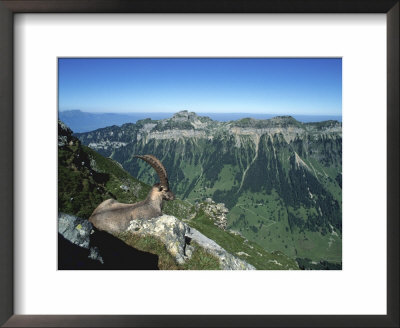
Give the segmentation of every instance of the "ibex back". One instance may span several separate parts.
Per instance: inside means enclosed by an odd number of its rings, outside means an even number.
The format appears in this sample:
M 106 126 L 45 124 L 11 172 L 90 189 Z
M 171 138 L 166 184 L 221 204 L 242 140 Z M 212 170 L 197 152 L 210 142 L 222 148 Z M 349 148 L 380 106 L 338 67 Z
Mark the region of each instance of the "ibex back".
M 162 215 L 163 200 L 173 200 L 175 196 L 169 188 L 167 173 L 163 165 L 157 158 L 152 155 L 137 155 L 136 157 L 145 161 L 153 167 L 157 173 L 160 179 L 160 183 L 157 183 L 153 186 L 145 200 L 132 204 L 120 203 L 113 199 L 104 200 L 94 211 L 89 219 L 89 220 L 97 229 L 106 231 L 112 233 L 124 232 L 129 226 L 130 221 L 141 218 L 146 219 L 157 217 Z

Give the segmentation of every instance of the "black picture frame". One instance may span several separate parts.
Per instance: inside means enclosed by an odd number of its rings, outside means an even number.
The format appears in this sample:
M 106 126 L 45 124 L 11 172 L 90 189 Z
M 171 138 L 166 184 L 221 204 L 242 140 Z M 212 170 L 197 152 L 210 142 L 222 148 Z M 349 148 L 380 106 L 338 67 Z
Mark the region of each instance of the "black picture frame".
M 32 1 L 0 0 L 0 148 L 2 152 L 0 159 L 0 206 L 1 210 L 0 229 L 0 323 L 6 327 L 154 327 L 162 326 L 185 327 L 239 327 L 243 326 L 250 327 L 399 327 L 399 176 L 399 7 L 399 0 L 273 0 L 269 1 L 241 0 L 93 0 L 86 1 L 62 0 L 38 0 Z M 174 315 L 164 316 L 132 316 L 42 315 L 14 315 L 13 281 L 13 233 L 13 219 L 14 197 L 13 178 L 14 174 L 13 147 L 14 120 L 13 104 L 13 19 L 15 13 L 385 13 L 387 17 L 387 315 L 309 315 L 227 316 L 223 315 L 203 316 Z

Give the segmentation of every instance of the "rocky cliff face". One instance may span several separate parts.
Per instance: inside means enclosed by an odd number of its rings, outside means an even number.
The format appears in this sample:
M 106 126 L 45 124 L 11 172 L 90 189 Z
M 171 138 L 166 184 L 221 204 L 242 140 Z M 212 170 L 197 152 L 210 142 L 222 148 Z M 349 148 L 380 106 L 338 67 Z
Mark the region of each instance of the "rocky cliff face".
M 274 118 L 267 120 L 259 120 L 248 118 L 235 121 L 225 122 L 214 121 L 207 117 L 199 116 L 192 112 L 182 111 L 177 113 L 170 118 L 156 121 L 149 119 L 138 121 L 136 124 L 132 123 L 125 124 L 120 127 L 113 126 L 85 133 L 79 133 L 75 135 L 91 148 L 110 154 L 114 149 L 123 147 L 132 142 L 142 141 L 147 144 L 151 139 L 162 140 L 177 140 L 191 138 L 207 139 L 211 140 L 225 135 L 234 136 L 236 141 L 235 146 L 240 148 L 240 137 L 245 136 L 251 136 L 254 143 L 258 141 L 261 135 L 282 135 L 287 142 L 291 142 L 297 137 L 306 136 L 310 135 L 315 137 L 319 137 L 323 136 L 336 138 L 341 136 L 341 123 L 336 121 L 328 121 L 316 123 L 302 123 L 289 116 L 283 116 Z

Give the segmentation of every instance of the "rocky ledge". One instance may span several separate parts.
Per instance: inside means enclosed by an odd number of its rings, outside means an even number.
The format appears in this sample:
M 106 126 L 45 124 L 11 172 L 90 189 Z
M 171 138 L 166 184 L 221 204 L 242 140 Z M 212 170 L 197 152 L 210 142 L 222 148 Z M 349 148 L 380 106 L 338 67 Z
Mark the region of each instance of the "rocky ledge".
M 184 264 L 187 260 L 191 258 L 194 248 L 191 244 L 192 241 L 219 260 L 221 269 L 226 270 L 256 270 L 253 266 L 229 253 L 224 249 L 212 240 L 208 238 L 195 229 L 190 227 L 185 223 L 173 216 L 164 215 L 156 218 L 132 220 L 127 232 L 144 236 L 151 236 L 156 238 L 164 244 L 167 250 L 175 259 L 178 264 Z M 90 259 L 104 263 L 102 255 L 106 250 L 97 247 L 92 245 L 92 237 L 100 232 L 94 233 L 92 224 L 88 221 L 68 214 L 60 213 L 58 219 L 58 230 L 60 235 L 70 242 L 78 246 L 87 250 L 87 255 Z
M 128 229 L 131 233 L 144 236 L 149 235 L 156 237 L 164 243 L 168 251 L 176 260 L 179 264 L 183 264 L 186 260 L 190 258 L 194 248 L 190 245 L 191 241 L 195 242 L 212 255 L 219 259 L 221 269 L 226 270 L 254 270 L 255 268 L 246 262 L 232 255 L 212 240 L 208 238 L 195 229 L 190 227 L 173 216 L 165 215 L 151 219 L 140 219 L 132 220 Z
M 157 238 L 165 244 L 167 250 L 175 259 L 179 264 L 183 264 L 188 256 L 185 254 L 186 244 L 185 237 L 188 229 L 187 225 L 183 223 L 173 216 L 164 215 L 160 217 L 149 219 L 136 219 L 131 221 L 127 230 L 134 234 L 138 234 L 142 236 L 146 236 L 150 235 Z

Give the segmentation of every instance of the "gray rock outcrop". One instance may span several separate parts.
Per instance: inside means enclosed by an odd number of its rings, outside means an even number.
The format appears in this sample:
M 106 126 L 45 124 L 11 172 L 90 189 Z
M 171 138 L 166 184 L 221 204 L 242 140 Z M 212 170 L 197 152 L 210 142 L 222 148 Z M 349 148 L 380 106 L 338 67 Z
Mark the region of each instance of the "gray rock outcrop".
M 66 146 L 72 139 L 71 134 L 72 136 L 72 130 L 68 127 L 61 121 L 59 119 L 58 124 L 58 145 L 59 147 Z
M 159 217 L 150 219 L 140 219 L 132 220 L 127 230 L 134 234 L 138 234 L 143 236 L 148 235 L 154 236 L 164 243 L 168 251 L 176 260 L 179 264 L 183 264 L 186 260 L 190 258 L 194 248 L 186 242 L 191 239 L 212 255 L 218 258 L 221 268 L 225 270 L 255 270 L 253 266 L 229 253 L 215 242 L 205 236 L 195 229 L 190 227 L 173 216 L 164 215 Z
M 230 211 L 226 208 L 224 203 L 218 203 L 214 202 L 211 198 L 207 198 L 204 202 L 198 203 L 196 206 L 197 209 L 201 209 L 214 221 L 214 225 L 218 226 L 221 230 L 226 230 L 227 224 L 227 213 Z
M 89 250 L 89 258 L 104 263 L 102 258 L 97 247 L 90 247 L 90 237 L 93 227 L 91 223 L 87 220 L 79 218 L 75 216 L 63 213 L 59 213 L 58 218 L 58 232 L 66 239 L 72 243 L 78 246 Z
M 164 215 L 159 217 L 150 219 L 136 219 L 131 221 L 127 230 L 134 234 L 138 234 L 143 236 L 148 235 L 154 236 L 164 243 L 168 251 L 176 260 L 179 264 L 183 264 L 188 256 L 185 253 L 185 236 L 187 232 L 188 226 L 173 216 Z

